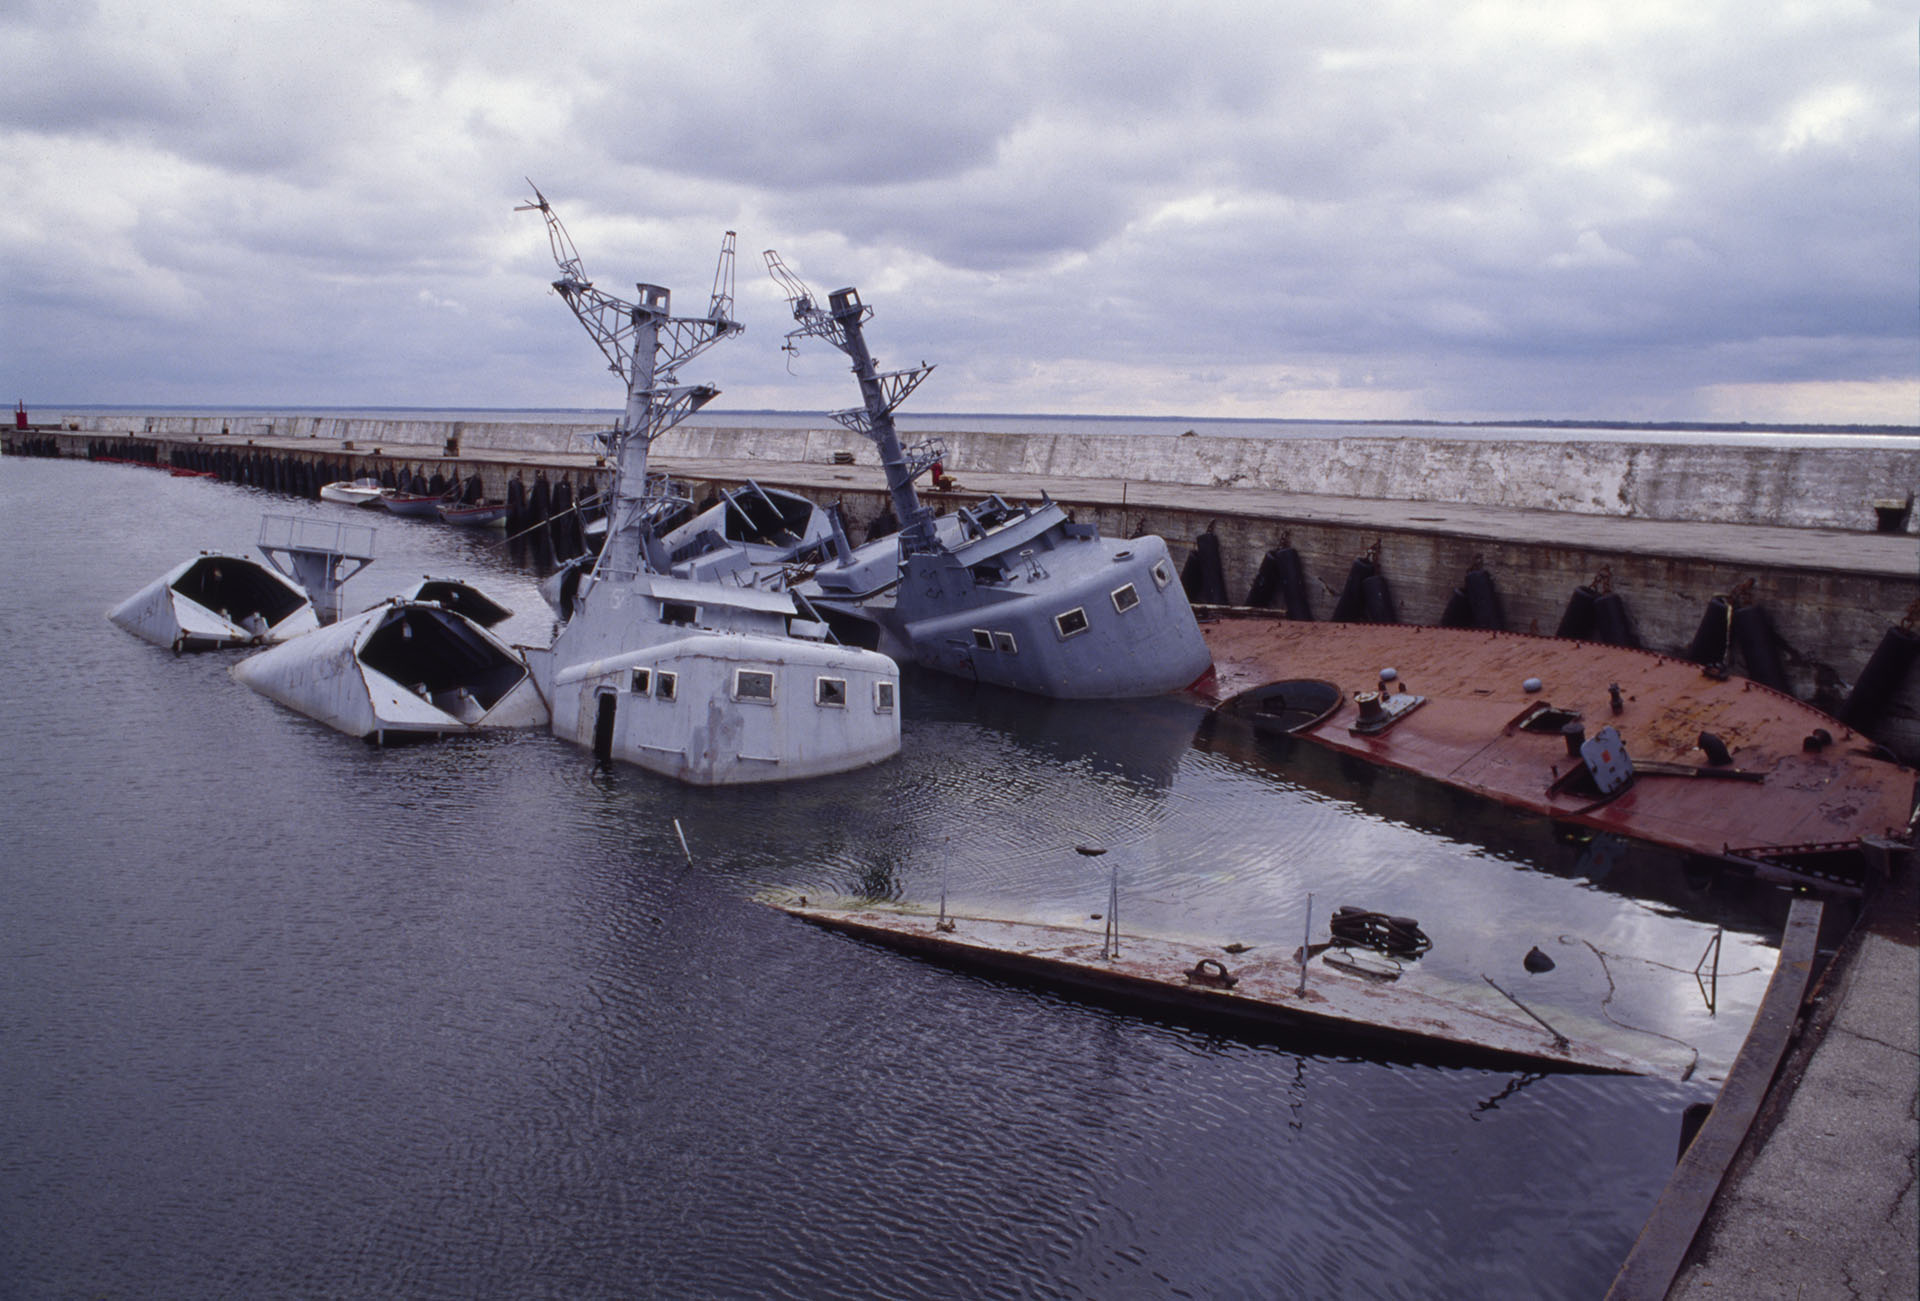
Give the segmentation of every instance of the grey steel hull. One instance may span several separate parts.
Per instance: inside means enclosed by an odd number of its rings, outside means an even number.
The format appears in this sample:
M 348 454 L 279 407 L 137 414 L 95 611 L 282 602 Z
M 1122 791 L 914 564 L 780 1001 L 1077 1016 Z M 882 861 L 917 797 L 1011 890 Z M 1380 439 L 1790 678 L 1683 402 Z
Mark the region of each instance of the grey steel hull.
M 1031 525 L 1022 520 L 1011 539 L 990 534 L 984 540 L 896 561 L 900 580 L 877 592 L 838 591 L 830 569 L 801 589 L 817 606 L 838 616 L 844 637 L 859 638 L 848 624 L 870 625 L 864 644 L 934 671 L 1058 699 L 1129 699 L 1183 690 L 1204 676 L 1213 662 L 1162 540 L 1152 536 L 1123 541 L 1107 539 L 1036 512 Z M 893 547 L 892 539 L 860 549 Z
M 145 641 L 180 652 L 244 647 L 286 640 L 316 629 L 320 623 L 304 590 L 256 561 L 242 557 L 205 553 L 177 566 L 107 613 L 111 622 Z
M 581 592 L 581 606 L 550 648 L 525 652 L 551 708 L 554 735 L 591 750 L 599 760 L 624 762 L 692 785 L 732 785 L 794 780 L 853 770 L 890 758 L 900 750 L 897 666 L 884 655 L 823 640 L 824 627 L 799 623 L 792 596 L 648 574 L 621 581 L 591 583 Z M 796 626 L 816 629 L 812 637 L 792 632 Z
M 490 728 L 547 726 L 550 714 L 524 661 L 475 622 L 437 604 L 397 600 L 243 660 L 230 671 L 238 681 L 285 706 L 348 735 L 380 743 L 465 733 Z

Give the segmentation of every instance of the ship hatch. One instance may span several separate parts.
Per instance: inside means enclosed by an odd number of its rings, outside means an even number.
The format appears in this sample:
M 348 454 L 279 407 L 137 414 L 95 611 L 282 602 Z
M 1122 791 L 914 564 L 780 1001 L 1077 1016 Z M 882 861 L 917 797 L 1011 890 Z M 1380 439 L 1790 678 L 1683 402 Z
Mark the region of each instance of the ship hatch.
M 256 613 L 272 628 L 299 609 L 303 602 L 300 596 L 250 562 L 210 556 L 199 559 L 172 586 L 174 591 L 205 608 L 220 613 L 231 622 L 239 622 Z
M 485 710 L 490 710 L 526 676 L 522 665 L 466 623 L 443 616 L 438 611 L 409 606 L 397 612 L 369 636 L 358 656 L 363 664 L 389 678 L 415 689 L 422 688 L 429 700 L 462 689 Z
M 1235 715 L 1251 719 L 1260 729 L 1287 732 L 1299 731 L 1326 718 L 1341 706 L 1343 699 L 1341 690 L 1330 682 L 1312 679 L 1299 679 L 1274 683 L 1246 692 L 1232 700 L 1227 707 Z
M 1568 724 L 1582 722 L 1581 711 L 1554 707 L 1545 702 L 1538 702 L 1531 706 L 1516 720 L 1516 724 L 1522 731 L 1561 735 Z

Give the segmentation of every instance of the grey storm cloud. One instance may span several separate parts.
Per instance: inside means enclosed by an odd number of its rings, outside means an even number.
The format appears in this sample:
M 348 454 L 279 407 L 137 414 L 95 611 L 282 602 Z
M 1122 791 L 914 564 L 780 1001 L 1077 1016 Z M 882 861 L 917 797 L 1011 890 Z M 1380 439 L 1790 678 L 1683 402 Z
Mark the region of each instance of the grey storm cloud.
M 844 368 L 777 349 L 787 321 L 758 253 L 774 246 L 818 288 L 857 283 L 879 311 L 875 342 L 895 362 L 940 361 L 923 409 L 1303 416 L 1861 419 L 1913 423 L 1920 403 L 1920 114 L 1911 13 L 1859 0 L 1757 7 L 1737 3 L 1233 4 L 516 3 L 355 1 L 313 10 L 207 0 L 0 3 L 0 159 L 16 182 L 0 227 L 0 378 L 49 401 L 577 407 L 614 405 L 604 366 L 546 286 L 553 273 L 540 223 L 514 211 L 532 175 L 569 223 L 591 274 L 618 293 L 644 277 L 703 307 L 721 230 L 740 232 L 739 309 L 750 335 L 702 360 L 734 406 L 844 406 Z

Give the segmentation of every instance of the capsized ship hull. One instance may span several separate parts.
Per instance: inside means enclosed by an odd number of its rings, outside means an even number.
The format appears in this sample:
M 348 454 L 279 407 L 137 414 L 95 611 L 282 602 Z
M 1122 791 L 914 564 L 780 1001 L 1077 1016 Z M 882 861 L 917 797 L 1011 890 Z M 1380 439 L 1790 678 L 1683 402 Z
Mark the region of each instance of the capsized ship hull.
M 1211 667 L 1211 658 L 1162 539 L 1152 536 L 1126 540 L 1104 538 L 1094 528 L 1073 524 L 1056 504 L 998 510 L 937 520 L 942 549 L 901 556 L 897 538 L 859 547 L 852 565 L 822 568 L 801 590 L 821 609 L 832 614 L 842 635 L 930 670 L 1039 695 L 1064 699 L 1131 699 L 1181 690 L 1194 684 Z M 895 578 L 877 591 L 882 575 Z
M 477 623 L 437 603 L 396 600 L 242 660 L 230 671 L 237 680 L 281 704 L 350 736 L 383 744 L 504 727 L 545 727 L 550 714 L 524 661 Z
M 111 622 L 146 641 L 180 652 L 242 647 L 287 640 L 312 631 L 320 624 L 306 592 L 273 570 L 250 559 L 203 551 L 200 555 L 179 565 L 107 613 Z
M 787 338 L 820 337 L 851 358 L 864 405 L 833 417 L 875 442 L 898 535 L 855 551 L 835 529 L 833 554 L 799 590 L 837 616 L 843 635 L 855 640 L 849 624 L 868 624 L 870 645 L 933 670 L 1045 696 L 1087 699 L 1134 698 L 1178 690 L 1193 684 L 1209 668 L 1209 655 L 1161 539 L 1105 540 L 1096 526 L 1076 523 L 1051 499 L 1032 506 L 1011 505 L 997 496 L 937 518 L 913 486 L 917 477 L 941 465 L 945 444 L 936 437 L 903 447 L 892 413 L 932 370 L 927 365 L 882 374 L 865 340 L 864 324 L 872 313 L 852 287 L 830 292 L 824 303 L 769 249 L 767 266 L 786 294 L 797 325 Z
M 1398 625 L 1293 622 L 1250 611 L 1228 613 L 1203 625 L 1216 670 L 1194 693 L 1222 711 L 1373 763 L 1418 773 L 1485 798 L 1585 827 L 1790 875 L 1824 848 L 1857 861 L 1835 878 L 1851 885 L 1909 848 L 1917 775 L 1831 716 L 1786 694 L 1738 677 L 1714 676 L 1682 658 L 1594 643 L 1515 633 Z M 1569 722 L 1591 735 L 1614 728 L 1635 773 L 1630 782 L 1611 794 L 1596 788 L 1566 743 Z M 1376 727 L 1362 719 L 1363 696 L 1421 702 Z M 1297 710 L 1274 683 L 1328 684 Z M 1719 739 L 1730 762 L 1715 764 L 1701 747 L 1702 732 Z M 1380 673 L 1391 667 L 1395 675 L 1383 694 Z

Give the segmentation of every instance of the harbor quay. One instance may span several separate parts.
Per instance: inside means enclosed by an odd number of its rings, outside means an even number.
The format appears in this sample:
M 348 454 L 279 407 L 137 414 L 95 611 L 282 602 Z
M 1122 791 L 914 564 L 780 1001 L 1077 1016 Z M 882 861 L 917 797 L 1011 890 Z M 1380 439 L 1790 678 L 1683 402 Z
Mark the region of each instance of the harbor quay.
M 935 434 L 952 488 L 924 493 L 937 510 L 993 493 L 1015 502 L 1050 497 L 1109 536 L 1161 535 L 1184 566 L 1206 533 L 1217 543 L 1218 579 L 1227 603 L 1246 602 L 1266 553 L 1285 546 L 1299 553 L 1308 615 L 1328 619 L 1358 560 L 1384 578 L 1393 621 L 1435 625 L 1474 568 L 1492 580 L 1503 628 L 1554 635 L 1576 601 L 1611 591 L 1635 645 L 1676 655 L 1731 605 L 1760 607 L 1770 628 L 1779 687 L 1836 714 L 1883 639 L 1920 611 L 1920 544 L 1911 500 L 1920 476 L 1920 441 L 1827 447 L 1452 437 L 1438 426 L 1434 435 L 1297 439 L 953 432 Z M 72 457 L 133 446 L 169 466 L 226 456 L 246 477 L 264 460 L 303 467 L 300 483 L 400 472 L 463 482 L 477 475 L 488 498 L 505 498 L 510 481 L 563 483 L 582 501 L 611 480 L 588 424 L 282 416 L 266 421 L 216 416 L 70 417 L 56 427 L 6 431 L 10 448 L 32 436 Z M 873 445 L 851 430 L 681 426 L 657 440 L 651 463 L 698 498 L 752 479 L 837 505 L 856 539 L 888 507 Z M 1871 735 L 1907 760 L 1920 757 L 1920 683 L 1907 681 L 1877 708 Z M 1734 671 L 1764 677 L 1736 654 Z
M 1045 494 L 1112 535 L 1161 534 L 1180 563 L 1216 550 L 1228 600 L 1243 601 L 1267 551 L 1290 545 L 1302 559 L 1313 618 L 1326 620 L 1356 561 L 1366 557 L 1387 580 L 1398 621 L 1434 624 L 1472 568 L 1492 576 L 1505 628 L 1553 634 L 1577 590 L 1606 588 L 1623 599 L 1640 645 L 1676 656 L 1694 639 L 1712 598 L 1734 594 L 1767 610 L 1793 693 L 1835 709 L 1889 631 L 1914 617 L 1920 579 L 1911 486 L 1920 478 L 1920 446 L 1807 448 L 1425 438 L 1259 439 L 980 434 L 940 434 L 953 487 L 927 494 L 936 505 L 964 504 L 986 493 L 1026 501 Z M 1774 1067 L 1761 1074 L 1753 1116 L 1707 1173 L 1703 1196 L 1663 1198 L 1611 1295 L 1912 1296 L 1916 1261 L 1914 1096 L 1920 1091 L 1920 966 L 1911 862 L 1872 898 L 1836 954 L 1809 959 L 1807 1000 L 1786 1015 Z M 221 464 L 247 482 L 293 490 L 329 479 L 404 473 L 479 480 L 490 498 L 539 476 L 587 495 L 609 480 L 585 425 L 309 418 L 246 422 L 220 417 L 115 415 L 5 431 L 5 450 L 76 457 L 121 455 L 162 465 Z M 851 530 L 862 531 L 887 502 L 871 446 L 852 432 L 702 428 L 676 430 L 656 443 L 653 463 L 697 497 L 753 479 L 841 505 Z M 1910 760 L 1920 748 L 1912 682 L 1890 699 L 1872 735 Z

